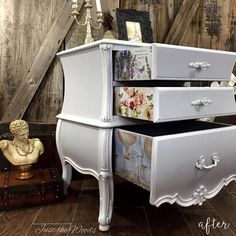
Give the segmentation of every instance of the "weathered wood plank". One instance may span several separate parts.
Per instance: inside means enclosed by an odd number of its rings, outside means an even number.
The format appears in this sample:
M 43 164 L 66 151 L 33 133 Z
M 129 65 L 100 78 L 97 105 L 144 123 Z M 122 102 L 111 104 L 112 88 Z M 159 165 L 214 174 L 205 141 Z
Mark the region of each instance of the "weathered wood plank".
M 26 235 L 31 224 L 34 222 L 35 218 L 40 210 L 40 207 L 34 207 L 32 208 L 12 211 L 6 212 L 0 217 L 0 229 L 1 235 L 17 236 Z
M 73 18 L 70 16 L 71 10 L 71 1 L 67 0 L 55 21 L 52 27 L 38 53 L 31 67 L 26 74 L 22 80 L 18 88 L 4 114 L 2 118 L 1 117 L 1 122 L 5 122 L 13 120 L 17 118 L 22 118 L 26 110 L 39 86 L 43 79 L 45 74 L 62 42 L 69 29 L 73 22 Z
M 165 236 L 169 235 L 174 236 L 193 236 L 193 235 L 187 226 L 187 224 L 184 220 L 179 210 L 176 205 L 172 205 L 164 204 L 157 208 L 150 205 L 150 206 L 145 207 L 147 213 L 147 217 L 151 229 L 152 235 L 160 235 Z
M 63 91 L 63 73 L 60 62 L 59 58 L 55 57 L 45 75 L 44 78 L 26 111 L 23 117 L 25 120 L 34 122 L 43 123 L 51 123 L 55 124 L 57 120 L 56 115 L 60 113 L 62 105 Z M 42 0 L 36 4 L 34 3 L 32 7 L 35 12 L 39 11 L 39 14 L 35 14 L 32 21 L 37 27 L 31 28 L 32 33 L 31 34 L 33 39 L 31 44 L 35 45 L 36 43 L 35 53 L 30 56 L 30 63 L 26 65 L 24 72 L 21 76 L 19 82 L 20 82 L 30 65 L 31 66 L 32 62 L 45 39 L 61 9 L 65 2 L 65 0 L 58 0 L 54 1 L 48 0 Z M 64 49 L 64 42 L 59 50 L 59 51 Z M 23 24 L 27 24 L 27 19 L 24 19 L 25 23 Z M 22 54 L 19 56 L 23 57 L 26 55 Z M 28 0 L 22 0 L 25 1 L 30 1 Z M 15 95 L 13 93 L 11 96 Z M 29 16 L 32 18 L 32 15 Z M 39 36 L 40 40 L 38 41 Z M 31 48 L 34 46 L 30 46 Z
M 225 29 L 225 26 L 224 28 L 226 37 L 225 42 L 225 49 L 229 51 L 236 51 L 236 23 L 235 25 L 236 19 L 235 21 L 236 13 L 236 0 L 232 0 L 229 5 L 229 12 L 226 13 L 228 13 L 225 17 L 225 19 L 227 19 L 228 24 L 228 29 Z M 236 72 L 236 67 L 234 72 L 235 74 Z
M 70 186 L 70 191 L 68 196 L 66 197 L 65 201 L 62 202 L 58 204 L 50 204 L 42 206 L 40 211 L 35 220 L 34 223 L 37 224 L 50 223 L 48 224 L 57 223 L 55 224 L 71 223 L 72 220 L 76 210 L 78 200 L 78 196 L 79 196 L 81 191 L 83 180 L 76 180 L 78 181 L 73 181 Z M 73 194 L 69 194 L 72 192 L 73 190 Z
M 236 202 L 236 198 L 231 193 L 227 191 L 227 187 L 225 188 L 224 188 L 213 198 L 209 200 L 209 202 L 217 213 L 217 214 L 221 216 L 224 221 L 230 224 L 230 229 L 232 229 L 235 233 L 236 231 L 236 210 L 235 206 Z
M 135 8 L 135 7 L 137 4 L 137 0 L 128 0 L 130 1 L 124 0 L 120 0 L 120 8 L 124 8 L 128 9 L 131 8 Z
M 231 225 L 227 228 L 224 224 L 220 227 L 216 227 L 217 223 L 219 222 L 218 226 L 223 224 L 221 223 L 224 222 L 227 224 L 231 223 L 224 218 L 222 218 L 222 215 L 218 215 L 214 210 L 200 210 L 199 206 L 199 210 L 195 210 L 189 211 L 182 210 L 182 215 L 184 219 L 192 233 L 192 235 L 196 235 L 201 236 L 210 235 L 225 236 L 223 235 L 231 236 L 235 236 L 234 232 L 235 232 Z
M 223 1 L 215 0 L 205 0 L 203 5 L 202 12 L 202 27 L 200 32 L 201 36 L 201 44 L 203 47 L 224 50 L 236 50 L 235 44 L 236 45 L 234 37 L 235 33 L 235 28 L 236 6 L 236 0 L 227 0 Z
M 151 23 L 151 25 L 153 32 L 153 42 L 157 42 L 157 23 L 156 19 L 157 11 L 157 5 L 151 5 L 148 10 L 149 12 L 150 19 Z
M 112 15 L 115 15 L 115 9 L 120 7 L 119 3 L 121 2 L 118 0 L 102 0 L 101 3 L 103 13 L 104 12 L 106 11 L 110 11 Z
M 48 33 L 51 28 L 54 21 L 65 2 L 65 0 L 57 0 L 53 1 L 49 0 L 43 0 L 39 1 L 35 0 L 10 0 L 8 1 L 0 1 L 0 45 L 1 43 L 0 52 L 0 118 L 2 117 L 12 98 L 24 76 L 30 67 Z M 43 100 L 40 96 L 40 107 L 46 105 L 47 93 L 43 85 L 41 88 Z M 60 91 L 56 91 L 57 86 L 54 86 L 56 79 L 50 79 L 46 82 L 53 88 L 54 93 L 57 94 L 57 98 L 60 99 Z M 35 121 L 35 117 L 30 110 L 29 120 Z M 34 104 L 29 107 L 31 108 L 35 108 Z M 42 113 L 36 116 L 41 117 Z M 57 75 L 52 74 L 52 78 Z M 50 115 L 51 118 L 54 114 Z M 48 80 L 48 76 L 45 78 Z
M 169 1 L 160 1 L 160 4 L 156 5 L 156 11 L 154 20 L 152 17 L 152 21 L 156 22 L 153 31 L 155 35 L 155 31 L 156 33 L 156 37 L 154 34 L 154 39 L 155 41 L 160 43 L 164 42 L 164 41 L 169 30 L 173 22 L 173 19 L 176 13 L 174 12 L 176 11 L 174 2 L 171 0 L 167 0 Z M 172 8 L 173 10 L 173 11 L 171 10 Z M 156 17 L 156 21 L 155 19 Z
M 200 0 L 184 0 L 178 13 L 176 16 L 172 26 L 165 40 L 165 43 L 174 44 L 179 45 L 183 39 L 194 16 L 199 6 L 200 2 Z
M 51 124 L 55 124 L 57 120 L 56 116 L 60 113 L 63 101 L 63 85 L 64 87 L 63 78 L 63 72 L 59 58 L 56 57 L 52 62 L 46 74 L 45 75 L 43 80 L 36 92 L 32 100 L 23 117 L 25 120 L 34 122 Z M 60 48 L 64 49 L 64 45 Z

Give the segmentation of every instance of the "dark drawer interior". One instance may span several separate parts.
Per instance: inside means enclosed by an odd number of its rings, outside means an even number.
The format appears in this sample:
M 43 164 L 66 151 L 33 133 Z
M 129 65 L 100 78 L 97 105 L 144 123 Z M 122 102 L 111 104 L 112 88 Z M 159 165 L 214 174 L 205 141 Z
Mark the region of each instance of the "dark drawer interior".
M 180 133 L 190 132 L 204 130 L 218 128 L 225 127 L 229 125 L 221 123 L 208 122 L 196 120 L 189 120 L 187 121 L 180 121 L 163 123 L 155 124 L 146 124 L 142 125 L 130 126 L 120 127 L 120 129 L 124 129 L 128 131 L 154 137 L 157 136 L 168 135 Z

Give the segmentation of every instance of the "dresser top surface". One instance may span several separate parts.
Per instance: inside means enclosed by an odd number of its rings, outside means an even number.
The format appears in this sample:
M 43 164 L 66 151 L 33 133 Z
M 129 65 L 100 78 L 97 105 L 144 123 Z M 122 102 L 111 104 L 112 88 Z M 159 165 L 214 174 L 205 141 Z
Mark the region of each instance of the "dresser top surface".
M 145 46 L 149 46 L 152 44 L 144 43 L 140 43 L 129 41 L 122 40 L 110 39 L 100 39 L 102 40 L 94 41 L 94 42 L 82 45 L 69 49 L 62 51 L 56 54 L 59 56 L 65 55 L 80 51 L 95 47 L 97 47 L 102 44 L 123 45 L 121 46 L 138 46 L 136 47 Z
M 164 50 L 169 49 L 178 49 L 196 51 L 202 51 L 214 53 L 219 53 L 231 55 L 235 57 L 236 57 L 236 53 L 234 52 L 220 50 L 212 49 L 200 48 L 188 46 L 173 45 L 160 43 L 151 43 L 153 44 L 147 43 L 140 43 L 131 41 L 112 39 L 102 39 L 100 40 L 94 41 L 94 42 L 82 45 L 69 49 L 67 49 L 58 53 L 57 52 L 57 56 L 62 56 L 72 54 L 76 52 L 77 52 L 89 49 L 96 47 L 98 47 L 103 44 L 109 44 L 117 46 L 137 47 L 150 46 L 152 45 L 153 47 L 158 48 L 163 48 Z

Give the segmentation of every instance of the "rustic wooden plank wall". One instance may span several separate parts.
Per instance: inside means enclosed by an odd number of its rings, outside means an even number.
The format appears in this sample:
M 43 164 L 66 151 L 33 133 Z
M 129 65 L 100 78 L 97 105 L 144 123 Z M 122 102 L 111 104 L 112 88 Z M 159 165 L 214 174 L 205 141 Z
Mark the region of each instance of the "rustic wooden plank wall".
M 190 45 L 202 47 L 207 48 L 236 51 L 236 40 L 235 36 L 236 32 L 236 0 L 226 0 L 222 1 L 218 0 L 205 0 L 200 2 L 201 4 L 194 18 L 186 36 L 182 43 L 185 45 Z
M 236 51 L 236 0 L 201 0 L 200 5 L 190 25 L 184 38 L 180 44 L 184 45 L 218 49 Z M 154 42 L 164 42 L 169 31 L 179 10 L 183 0 L 159 0 L 159 4 L 144 4 L 144 1 L 128 0 L 120 0 L 120 8 L 134 8 L 138 10 L 149 10 L 150 18 L 154 26 L 153 28 L 154 32 Z
M 21 80 L 32 63 L 41 45 L 50 29 L 55 18 L 66 0 L 0 0 L 0 96 L 0 117 L 2 116 Z M 236 0 L 200 0 L 200 4 L 184 36 L 179 43 L 183 45 L 218 49 L 236 51 Z M 45 77 L 27 111 L 24 117 L 27 120 L 33 122 L 52 123 L 56 123 L 56 116 L 60 111 L 63 99 L 63 73 L 59 61 L 55 57 Z M 165 42 L 168 33 L 180 9 L 183 0 L 160 0 L 155 4 L 144 4 L 149 1 L 133 0 L 101 0 L 103 10 L 110 10 L 111 14 L 115 17 L 115 8 L 132 8 L 143 11 L 149 12 L 154 34 L 154 42 Z M 85 33 L 85 27 L 74 24 L 66 37 L 65 44 L 61 49 L 69 48 L 83 44 Z M 104 29 L 92 31 L 95 40 L 101 39 L 104 33 Z M 84 19 L 85 12 L 83 9 L 80 15 L 80 19 Z M 95 14 L 95 7 L 92 12 Z M 93 4 L 95 5 L 95 0 L 93 0 Z
M 40 1 L 36 0 L 10 0 L 6 1 L 2 0 L 0 2 L 0 57 L 0 116 L 2 116 L 12 97 L 15 92 L 17 87 L 31 65 L 39 49 L 51 27 L 54 20 L 64 3 L 64 0 L 44 0 Z M 61 107 L 62 93 L 62 71 L 57 59 L 55 59 L 46 76 L 44 84 L 42 84 L 37 95 L 34 99 L 26 113 L 24 118 L 30 121 L 46 122 L 48 123 L 55 122 L 55 116 Z
M 5 111 L 3 116 L 0 121 L 1 122 L 7 122 L 10 120 L 18 119 L 23 117 L 33 98 L 44 78 L 51 64 L 57 53 L 64 41 L 65 37 L 70 29 L 75 19 L 71 15 L 72 1 L 66 1 L 55 20 L 52 26 L 33 61 L 32 65 L 28 70 L 25 75 L 22 79 L 13 97 Z

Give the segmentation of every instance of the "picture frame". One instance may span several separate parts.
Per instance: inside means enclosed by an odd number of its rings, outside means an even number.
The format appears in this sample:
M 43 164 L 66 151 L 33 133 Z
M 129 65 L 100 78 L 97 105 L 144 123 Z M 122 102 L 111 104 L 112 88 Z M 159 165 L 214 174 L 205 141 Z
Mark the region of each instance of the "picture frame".
M 138 11 L 134 9 L 121 9 L 117 8 L 116 11 L 117 24 L 118 32 L 118 39 L 123 40 L 134 41 L 138 42 L 153 43 L 153 33 L 149 16 L 149 13 L 145 11 Z

